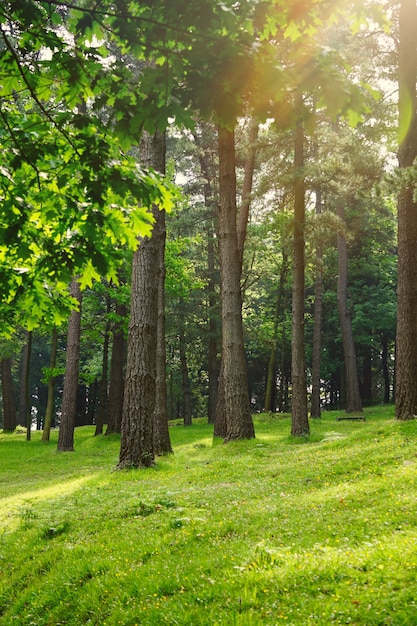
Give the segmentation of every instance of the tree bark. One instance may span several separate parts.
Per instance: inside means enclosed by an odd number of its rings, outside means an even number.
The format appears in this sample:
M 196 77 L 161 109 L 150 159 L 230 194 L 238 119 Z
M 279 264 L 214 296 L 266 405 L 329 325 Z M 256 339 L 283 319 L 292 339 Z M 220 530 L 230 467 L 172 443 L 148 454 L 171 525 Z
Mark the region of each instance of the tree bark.
M 222 321 L 222 357 L 223 365 L 226 430 L 225 441 L 248 438 L 253 438 L 255 434 L 250 409 L 247 374 L 244 347 L 240 281 L 241 269 L 240 254 L 238 246 L 237 222 L 236 187 L 234 132 L 220 127 L 218 133 L 219 167 L 219 245 L 221 276 Z
M 2 394 L 3 416 L 3 430 L 6 432 L 13 432 L 16 428 L 17 425 L 15 401 L 13 391 L 12 362 L 11 358 L 3 358 L 1 361 L 1 382 Z
M 160 455 L 172 453 L 168 424 L 167 394 L 166 363 L 165 322 L 166 322 L 165 309 L 165 254 L 166 232 L 165 211 L 158 211 L 152 235 L 158 246 L 158 271 L 157 282 L 158 286 L 157 305 L 157 328 L 156 361 L 155 401 L 153 421 L 154 435 L 154 451 L 156 455 Z
M 106 434 L 121 433 L 121 424 L 123 407 L 124 389 L 124 369 L 126 350 L 126 341 L 123 329 L 122 319 L 126 317 L 127 313 L 127 309 L 124 304 L 116 303 L 116 316 L 120 321 L 116 323 L 116 326 L 113 332 L 113 341 L 111 355 L 108 408 L 107 406 L 108 414 Z
M 339 232 L 337 237 L 338 263 L 337 298 L 344 354 L 345 374 L 346 404 L 346 413 L 362 412 L 362 402 L 360 392 L 355 348 L 351 320 L 351 314 L 348 304 L 347 289 L 348 267 L 347 247 L 346 240 L 343 233 Z M 337 201 L 337 215 L 344 223 L 344 207 L 342 201 Z
M 158 316 L 158 278 L 159 244 L 155 229 L 151 236 L 142 240 L 133 256 L 132 271 L 131 302 L 128 341 L 128 350 L 122 423 L 121 428 L 121 443 L 118 468 L 147 467 L 154 464 L 155 451 L 154 446 L 154 418 L 156 383 L 156 356 Z M 144 165 L 151 166 L 162 173 L 165 169 L 165 137 L 162 133 L 151 136 L 144 133 L 140 145 L 141 161 Z M 158 210 L 155 206 L 153 210 L 155 219 L 158 217 Z
M 304 317 L 305 297 L 305 188 L 303 168 L 304 162 L 304 129 L 301 119 L 297 124 L 295 134 L 294 167 L 295 172 L 294 193 L 294 236 L 293 240 L 294 250 L 293 278 L 292 313 L 292 364 L 291 368 L 292 384 L 292 390 L 291 435 L 296 436 L 308 435 L 310 431 L 307 410 L 307 392 L 306 383 L 305 360 Z
M 397 304 L 396 369 L 395 395 L 396 417 L 400 420 L 407 420 L 415 418 L 417 414 L 417 248 L 417 204 L 414 199 L 415 185 L 407 181 L 398 196 L 398 259 Z M 400 143 L 398 152 L 399 168 L 404 169 L 412 166 L 417 154 L 417 101 L 416 92 L 417 70 L 416 36 L 417 28 L 417 9 L 415 0 L 402 0 L 400 8 L 399 78 L 399 113 Z
M 52 424 L 54 404 L 55 378 L 53 371 L 56 366 L 57 351 L 58 343 L 58 332 L 55 326 L 52 331 L 52 333 L 50 363 L 49 365 L 50 371 L 48 378 L 48 391 L 47 404 L 42 436 L 42 441 L 50 441 L 50 432 Z
M 75 277 L 72 281 L 70 289 L 71 295 L 78 303 L 78 308 L 73 310 L 70 316 L 67 335 L 66 362 L 62 404 L 58 443 L 58 451 L 74 451 L 74 432 L 76 416 L 79 369 L 80 343 L 81 315 L 82 297 L 79 283 Z

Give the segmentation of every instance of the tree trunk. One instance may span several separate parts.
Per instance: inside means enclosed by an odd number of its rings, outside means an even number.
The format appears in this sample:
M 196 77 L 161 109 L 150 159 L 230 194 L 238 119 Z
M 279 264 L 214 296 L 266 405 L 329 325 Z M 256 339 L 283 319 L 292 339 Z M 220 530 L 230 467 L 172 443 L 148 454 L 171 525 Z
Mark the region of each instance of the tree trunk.
M 238 214 L 237 227 L 238 248 L 240 257 L 241 271 L 242 271 L 244 247 L 246 238 L 247 226 L 249 218 L 249 211 L 250 209 L 256 153 L 257 148 L 256 144 L 258 136 L 259 125 L 255 120 L 251 119 L 249 128 L 247 154 L 245 161 L 244 176 L 242 192 L 242 199 Z
M 283 253 L 277 296 L 275 308 L 273 338 L 273 343 L 268 364 L 264 409 L 267 412 L 274 410 L 274 402 L 276 383 L 277 358 L 279 339 L 278 333 L 279 323 L 279 318 L 282 308 L 282 302 L 285 282 L 288 269 L 288 256 L 285 251 Z
M 223 373 L 223 359 L 221 359 L 217 393 L 216 409 L 214 425 L 214 437 L 217 437 L 225 439 L 227 434 L 226 421 L 225 387 L 225 381 Z
M 29 345 L 30 341 L 30 336 L 29 332 L 25 331 L 26 340 L 22 348 L 20 378 L 19 401 L 17 417 L 17 424 L 25 428 L 27 424 L 27 405 L 26 382 L 25 378 L 29 367 L 30 353 L 30 349 Z
M 346 240 L 343 234 L 339 232 L 337 239 L 338 257 L 338 265 L 337 298 L 344 354 L 345 376 L 346 402 L 346 413 L 362 413 L 362 402 L 360 393 L 357 369 L 356 354 L 352 328 L 350 311 L 348 305 L 347 288 L 348 266 L 347 247 Z M 344 223 L 344 207 L 341 200 L 337 202 L 337 214 Z
M 302 170 L 304 163 L 304 130 L 303 125 L 300 120 L 296 126 L 295 137 L 294 164 L 295 175 L 294 190 L 294 248 L 292 314 L 292 364 L 291 368 L 292 386 L 292 420 L 291 435 L 296 436 L 308 435 L 310 431 L 309 426 L 307 408 L 307 396 L 305 362 L 304 314 L 305 298 L 305 192 L 304 174 Z
M 110 336 L 110 323 L 107 319 L 105 330 L 103 346 L 102 367 L 102 374 L 99 386 L 98 408 L 96 416 L 96 421 L 95 436 L 103 434 L 103 427 L 107 412 L 108 396 L 108 359 Z M 107 316 L 110 314 L 111 306 L 110 298 L 107 298 Z
M 191 393 L 191 389 L 187 361 L 185 337 L 184 329 L 181 325 L 180 332 L 179 341 L 180 361 L 181 365 L 182 385 L 183 409 L 183 416 L 184 426 L 192 425 Z
M 153 424 L 155 404 L 156 382 L 156 357 L 158 314 L 158 278 L 159 244 L 154 230 L 151 236 L 142 240 L 134 254 L 132 267 L 131 303 L 128 342 L 128 353 L 126 369 L 125 388 L 121 434 L 121 444 L 118 468 L 145 467 L 153 465 L 155 456 Z M 162 173 L 165 169 L 165 136 L 161 134 L 151 136 L 144 134 L 140 146 L 141 163 L 151 166 Z M 154 207 L 154 217 L 158 218 L 158 209 Z
M 121 433 L 121 424 L 123 407 L 124 389 L 124 369 L 126 349 L 126 340 L 124 334 L 122 320 L 127 314 L 127 309 L 124 304 L 116 303 L 116 316 L 120 321 L 116 323 L 113 335 L 113 340 L 111 357 L 109 391 L 108 408 L 107 406 L 108 414 L 106 434 Z
M 215 261 L 215 251 L 214 222 L 217 202 L 213 181 L 215 174 L 215 166 L 212 156 L 214 149 L 213 139 L 210 130 L 211 126 L 202 125 L 201 139 L 194 133 L 194 139 L 199 149 L 199 158 L 200 168 L 204 178 L 204 204 L 208 214 L 207 225 L 207 257 L 208 283 L 207 287 L 208 295 L 208 409 L 208 423 L 214 423 L 216 416 L 217 394 L 220 371 L 219 348 L 220 331 L 219 326 L 219 299 L 216 289 L 218 282 L 218 272 Z M 207 128 L 209 132 L 205 132 Z
M 242 306 L 240 285 L 241 265 L 238 245 L 237 224 L 235 155 L 234 132 L 223 128 L 219 128 L 218 135 L 219 163 L 219 245 L 221 276 L 222 319 L 222 359 L 223 363 L 226 428 L 225 441 L 254 437 L 255 435 L 250 409 L 247 374 L 244 347 L 242 316 Z
M 364 346 L 363 367 L 363 380 L 361 392 L 361 395 L 363 399 L 363 403 L 368 406 L 371 406 L 373 401 L 372 394 L 372 353 L 371 346 Z
M 50 441 L 50 432 L 52 424 L 54 404 L 55 378 L 54 371 L 56 364 L 58 341 L 58 332 L 55 326 L 52 331 L 51 350 L 49 369 L 50 369 L 48 379 L 48 389 L 47 404 L 43 429 L 42 441 Z
M 315 262 L 316 260 L 315 275 L 314 317 L 312 360 L 312 382 L 311 405 L 311 417 L 316 419 L 321 417 L 321 344 L 322 322 L 323 298 L 323 281 L 322 277 L 323 271 L 322 267 L 323 253 L 323 249 L 320 242 L 316 249 Z M 320 192 L 316 189 L 316 215 L 321 214 L 322 206 L 321 208 L 322 201 Z
M 26 411 L 26 441 L 31 441 L 32 415 L 31 395 L 29 386 L 30 363 L 32 348 L 32 344 L 33 336 L 32 331 L 28 331 L 27 352 L 27 357 L 25 361 L 24 384 L 25 405 Z
M 390 379 L 388 363 L 388 354 L 389 356 L 387 339 L 384 334 L 381 339 L 382 347 L 381 359 L 382 363 L 382 369 L 384 384 L 384 401 L 383 399 L 384 404 L 389 403 L 390 399 Z
M 166 234 L 165 211 L 158 211 L 152 237 L 154 238 L 158 246 L 158 300 L 156 358 L 155 404 L 154 409 L 153 423 L 154 433 L 154 451 L 156 455 L 160 455 L 172 453 L 168 424 L 167 394 L 166 363 L 165 324 L 166 319 L 165 314 L 165 252 Z
M 13 391 L 12 364 L 11 358 L 3 358 L 1 362 L 1 380 L 2 394 L 3 416 L 3 430 L 6 432 L 13 432 L 16 428 L 17 423 L 15 401 Z
M 208 348 L 208 423 L 214 423 L 215 421 L 218 388 L 218 384 L 220 373 L 219 346 L 219 305 L 218 296 L 216 292 L 216 275 L 213 232 L 208 232 L 208 271 L 209 275 L 208 284 L 208 328 L 209 333 Z
M 72 281 L 70 289 L 71 295 L 77 301 L 79 306 L 71 312 L 68 326 L 66 354 L 66 362 L 64 384 L 62 402 L 61 416 L 58 441 L 58 451 L 74 451 L 74 434 L 77 406 L 77 400 L 79 369 L 80 341 L 81 317 L 82 296 L 79 283 L 75 277 Z
M 417 414 L 417 248 L 417 204 L 414 199 L 415 185 L 410 182 L 400 190 L 398 198 L 398 259 L 397 304 L 396 369 L 395 393 L 396 417 L 400 420 L 414 419 Z M 399 76 L 399 117 L 400 141 L 398 156 L 400 169 L 411 167 L 417 155 L 417 104 L 416 91 L 417 69 L 416 37 L 417 27 L 417 9 L 415 0 L 402 0 L 400 11 Z

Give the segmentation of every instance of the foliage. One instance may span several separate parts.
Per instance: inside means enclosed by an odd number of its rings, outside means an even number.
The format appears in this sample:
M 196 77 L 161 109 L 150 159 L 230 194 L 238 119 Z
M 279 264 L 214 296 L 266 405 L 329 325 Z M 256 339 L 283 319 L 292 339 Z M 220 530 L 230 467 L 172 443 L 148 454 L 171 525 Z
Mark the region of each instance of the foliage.
M 337 413 L 324 413 L 322 421 L 314 421 L 309 442 L 299 443 L 288 437 L 289 418 L 265 414 L 255 417 L 257 440 L 220 445 L 212 441 L 212 428 L 201 422 L 187 429 L 173 425 L 170 431 L 176 454 L 159 459 L 156 468 L 145 473 L 111 472 L 117 460 L 118 438 L 93 438 L 89 427 L 76 430 L 76 453 L 58 459 L 53 446 L 40 442 L 40 436 L 27 443 L 22 435 L 2 435 L 0 468 L 2 505 L 0 624 L 45 626 L 59 623 L 65 626 L 85 625 L 182 624 L 308 624 L 352 623 L 369 626 L 392 623 L 410 626 L 417 620 L 415 543 L 417 538 L 415 447 L 417 433 L 415 421 L 404 425 L 393 420 L 393 408 L 366 410 L 366 422 L 336 421 Z M 36 472 L 24 471 L 36 465 Z

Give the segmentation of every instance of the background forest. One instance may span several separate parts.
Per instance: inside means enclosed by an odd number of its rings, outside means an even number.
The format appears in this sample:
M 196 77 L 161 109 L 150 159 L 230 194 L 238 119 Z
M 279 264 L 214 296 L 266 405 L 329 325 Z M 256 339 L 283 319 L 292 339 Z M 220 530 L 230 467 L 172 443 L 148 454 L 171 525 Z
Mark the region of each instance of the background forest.
M 308 417 L 318 418 L 322 409 L 342 408 L 359 417 L 365 405 L 394 402 L 398 377 L 395 359 L 408 341 L 397 334 L 397 216 L 414 214 L 412 152 L 416 107 L 416 68 L 408 60 L 415 57 L 416 2 L 262 2 L 139 3 L 102 4 L 24 0 L 6 3 L 0 11 L 0 131 L 4 149 L 0 171 L 2 339 L 0 343 L 3 429 L 43 429 L 46 440 L 51 427 L 61 425 L 59 450 L 73 449 L 73 427 L 94 424 L 97 434 L 123 431 L 119 466 L 152 464 L 154 455 L 171 450 L 164 424 L 171 418 L 190 426 L 193 418 L 206 417 L 225 440 L 253 437 L 250 412 L 291 412 L 293 435 L 309 434 Z M 397 404 L 397 416 L 404 420 L 414 415 L 412 407 Z M 413 230 L 406 225 L 404 251 L 413 248 Z M 412 273 L 412 262 L 403 251 L 404 264 Z M 402 329 L 411 327 L 401 308 Z M 398 288 L 398 294 L 414 292 L 410 286 Z

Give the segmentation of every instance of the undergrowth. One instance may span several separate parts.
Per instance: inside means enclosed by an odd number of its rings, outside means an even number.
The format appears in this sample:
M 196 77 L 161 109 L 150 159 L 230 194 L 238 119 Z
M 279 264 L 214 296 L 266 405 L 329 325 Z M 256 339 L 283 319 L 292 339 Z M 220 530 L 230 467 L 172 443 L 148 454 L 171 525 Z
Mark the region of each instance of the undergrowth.
M 56 453 L 56 432 L 48 445 L 35 432 L 30 443 L 21 434 L 0 434 L 0 626 L 29 626 L 240 625 L 315 625 L 338 624 L 411 626 L 417 624 L 417 423 L 394 421 L 392 407 L 367 409 L 365 422 L 336 421 L 337 413 L 324 413 L 322 420 L 311 420 L 312 435 L 300 442 L 289 437 L 290 417 L 265 414 L 255 417 L 256 439 L 225 444 L 212 439 L 212 427 L 200 421 L 188 428 L 176 425 L 169 429 L 175 454 L 158 459 L 156 467 L 145 470 L 116 471 L 119 437 L 93 437 L 93 427 L 77 428 L 74 453 Z

